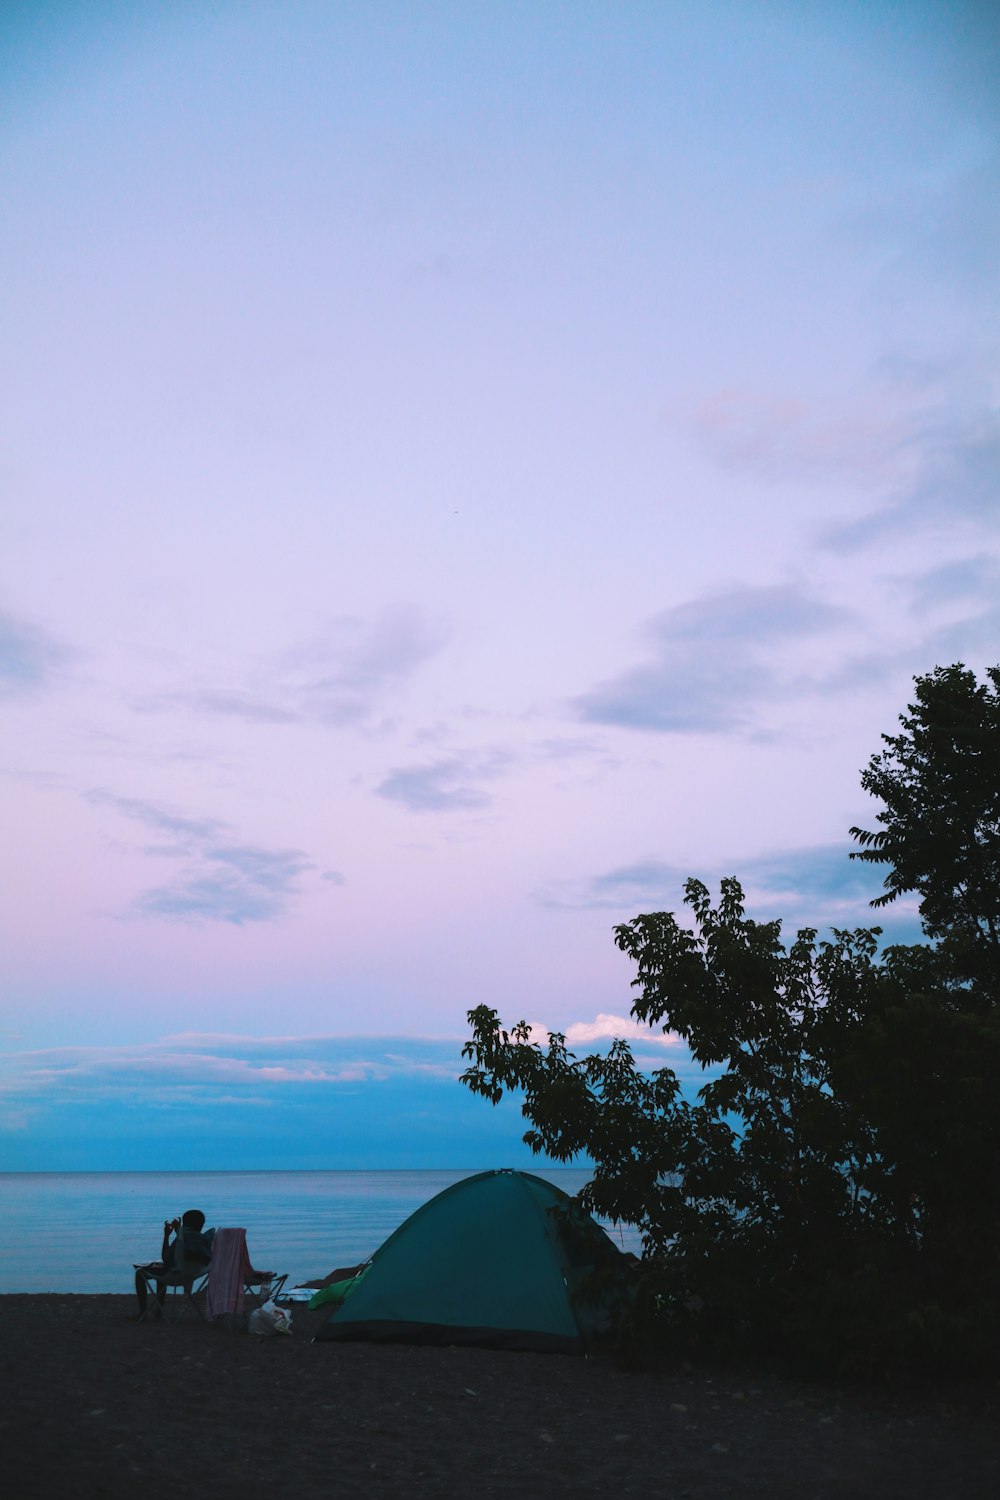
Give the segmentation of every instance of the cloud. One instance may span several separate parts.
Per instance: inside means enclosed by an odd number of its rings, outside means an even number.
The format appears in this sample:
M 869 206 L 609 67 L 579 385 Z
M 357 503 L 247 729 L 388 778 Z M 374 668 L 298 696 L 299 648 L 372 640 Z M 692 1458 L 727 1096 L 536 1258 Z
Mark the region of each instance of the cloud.
M 334 620 L 318 640 L 286 650 L 259 668 L 252 681 L 245 684 L 187 691 L 137 703 L 139 710 L 159 710 L 179 704 L 197 713 L 233 718 L 257 725 L 281 725 L 307 722 L 339 727 L 363 725 L 383 706 L 387 695 L 401 687 L 446 644 L 450 633 L 444 622 L 413 606 L 402 605 L 384 610 L 370 622 L 348 616 Z
M 531 751 L 543 761 L 569 761 L 583 759 L 590 761 L 597 755 L 604 755 L 603 747 L 597 739 L 590 737 L 581 737 L 553 736 L 536 742 L 531 747 Z
M 464 760 L 456 757 L 418 766 L 401 767 L 390 771 L 376 789 L 378 795 L 388 800 L 398 802 L 412 812 L 431 813 L 480 809 L 489 805 L 492 799 L 484 785 L 504 773 L 512 761 L 507 752 L 495 751 L 475 754 Z
M 400 606 L 385 611 L 368 625 L 353 618 L 337 621 L 325 642 L 287 654 L 284 660 L 294 682 L 294 690 L 304 715 L 333 726 L 356 724 L 367 719 L 388 689 L 401 685 L 442 648 L 450 635 L 442 621 L 430 618 L 415 606 Z
M 625 1039 L 664 1048 L 679 1049 L 683 1044 L 675 1033 L 657 1031 L 631 1017 L 625 1017 L 612 1013 L 599 1013 L 593 1022 L 576 1022 L 566 1028 L 565 1034 L 568 1045 L 592 1044 L 604 1040 Z
M 148 800 L 118 796 L 101 788 L 93 788 L 84 793 L 85 800 L 97 806 L 108 806 L 125 816 L 174 837 L 177 843 L 166 846 L 158 846 L 150 852 L 183 852 L 194 849 L 200 842 L 219 836 L 228 826 L 219 819 L 192 817 Z
M 683 925 L 689 917 L 683 902 L 684 881 L 692 875 L 702 880 L 716 894 L 721 878 L 735 875 L 744 891 L 748 913 L 760 921 L 781 917 L 786 925 L 813 926 L 892 926 L 900 941 L 919 940 L 912 909 L 902 905 L 888 913 L 871 911 L 869 901 L 882 892 L 882 876 L 877 868 L 848 858 L 853 843 L 830 843 L 777 851 L 689 870 L 649 857 L 583 879 L 561 882 L 535 893 L 539 904 L 554 909 L 594 909 L 611 911 L 624 921 L 642 912 L 673 911 Z
M 302 715 L 292 709 L 279 707 L 256 698 L 248 693 L 234 690 L 217 689 L 200 691 L 183 695 L 178 699 L 196 711 L 208 714 L 239 719 L 245 722 L 261 724 L 287 724 L 300 722 Z
M 795 396 L 763 395 L 740 390 L 722 390 L 699 404 L 689 422 L 698 443 L 720 466 L 768 485 L 834 486 L 863 498 L 863 513 L 826 525 L 817 540 L 822 549 L 846 554 L 913 527 L 962 520 L 975 526 L 993 528 L 1000 513 L 1000 403 L 996 397 L 996 339 L 986 332 L 966 349 L 939 357 L 892 352 L 873 365 L 865 402 L 824 408 Z M 993 240 L 999 245 L 1000 214 L 993 208 Z M 953 271 L 959 280 L 968 269 L 955 253 Z M 936 256 L 946 280 L 947 254 Z M 979 327 L 990 329 L 984 305 Z M 996 256 L 987 256 L 992 277 Z M 941 228 L 953 222 L 946 213 Z M 922 283 L 913 294 L 923 296 Z
M 421 1164 L 421 1152 L 450 1166 L 463 1164 L 453 1153 L 456 1139 L 506 1136 L 512 1145 L 523 1129 L 514 1106 L 503 1121 L 493 1119 L 457 1082 L 464 1065 L 460 1038 L 325 1036 L 256 1038 L 230 1035 L 184 1034 L 142 1044 L 0 1052 L 0 1130 L 6 1155 L 22 1170 L 148 1168 L 151 1160 L 203 1170 L 299 1166 Z
M 264 1037 L 186 1034 L 139 1045 L 0 1053 L 0 1119 L 5 1165 L 18 1171 L 131 1170 L 197 1171 L 406 1168 L 481 1169 L 522 1164 L 537 1171 L 539 1163 L 521 1141 L 525 1126 L 516 1096 L 491 1109 L 460 1085 L 462 1038 L 342 1036 Z
M 132 905 L 135 915 L 194 922 L 219 921 L 239 926 L 249 923 L 275 920 L 286 914 L 292 899 L 299 893 L 301 877 L 316 867 L 306 854 L 297 849 L 274 849 L 233 841 L 230 825 L 218 819 L 193 817 L 142 799 L 120 797 L 100 788 L 84 794 L 93 805 L 104 806 L 165 836 L 163 841 L 142 846 L 144 854 L 182 860 L 184 866 L 175 879 L 142 892 Z
M 539 1021 L 527 1022 L 528 1032 L 525 1045 L 547 1049 L 551 1033 L 559 1032 L 564 1036 L 568 1051 L 577 1058 L 585 1048 L 589 1055 L 607 1054 L 613 1041 L 622 1040 L 628 1042 L 635 1065 L 640 1072 L 648 1073 L 668 1067 L 677 1077 L 685 1094 L 691 1099 L 709 1077 L 718 1075 L 719 1068 L 706 1069 L 694 1060 L 687 1045 L 678 1034 L 617 1013 L 601 1012 L 591 1021 L 575 1021 L 556 1028 Z
M 328 672 L 311 685 L 316 693 L 358 692 L 365 694 L 387 683 L 404 679 L 439 650 L 448 638 L 448 632 L 441 621 L 430 619 L 414 606 L 401 606 L 383 612 L 371 625 L 362 627 L 358 621 L 343 622 L 344 640 L 339 650 L 335 653 Z
M 212 873 L 183 875 L 175 881 L 146 890 L 136 899 L 135 910 L 141 915 L 196 921 L 200 920 L 221 921 L 239 926 L 249 923 L 274 920 L 286 914 L 291 897 L 299 893 L 298 878 L 315 866 L 297 851 L 249 849 L 245 853 L 252 857 L 245 865 Z M 205 850 L 203 859 L 207 865 L 233 863 L 227 852 Z
M 813 599 L 794 586 L 736 587 L 665 610 L 648 621 L 644 630 L 652 645 L 652 660 L 575 698 L 573 708 L 584 721 L 633 729 L 683 733 L 730 733 L 744 728 L 755 705 L 782 695 L 782 679 L 767 653 L 809 637 L 824 634 L 852 619 L 846 611 Z
M 1000 558 L 983 551 L 974 555 L 952 559 L 924 572 L 898 580 L 909 601 L 911 613 L 923 621 L 929 619 L 933 622 L 920 645 L 922 663 L 966 662 L 974 667 L 995 665 L 1000 654 Z
M 905 580 L 913 611 L 920 614 L 955 603 L 966 605 L 976 601 L 992 605 L 1000 598 L 1000 561 L 995 556 L 982 552 L 971 556 L 955 559 Z
M 0 694 L 7 696 L 30 694 L 52 686 L 73 659 L 73 653 L 42 630 L 4 611 L 0 611 Z
M 374 1036 L 251 1036 L 187 1032 L 145 1043 L 0 1052 L 0 1134 L 11 1170 L 151 1170 L 247 1170 L 346 1167 L 441 1167 L 482 1169 L 532 1160 L 521 1139 L 525 1126 L 517 1094 L 505 1099 L 498 1109 L 487 1108 L 457 1082 L 467 1063 L 461 1054 L 464 1037 Z M 640 1025 L 630 1017 L 608 1012 L 561 1027 L 571 1047 L 601 1052 L 616 1036 L 628 1039 L 637 1065 L 646 1072 L 669 1065 L 691 1098 L 708 1076 L 677 1037 Z M 538 1025 L 535 1038 L 544 1046 L 549 1030 Z
M 888 414 L 878 415 L 870 411 L 832 414 L 795 397 L 758 395 L 747 391 L 730 389 L 719 392 L 700 403 L 692 415 L 691 426 L 702 447 L 723 467 L 773 485 L 817 480 L 871 486 L 890 482 L 897 472 L 900 427 Z
M 557 909 L 603 909 L 616 911 L 661 910 L 677 900 L 688 872 L 650 857 L 602 873 L 586 879 L 561 882 L 536 892 L 535 898 L 541 906 Z
M 248 1091 L 258 1094 L 361 1082 L 385 1082 L 413 1075 L 456 1080 L 463 1069 L 460 1040 L 362 1036 L 246 1037 L 236 1035 L 187 1033 L 144 1044 L 97 1047 L 68 1047 L 0 1055 L 0 1100 L 23 1103 L 39 1097 L 51 1102 L 106 1096 L 122 1100 L 134 1095 L 136 1102 L 184 1104 L 196 1095 L 221 1099 L 218 1090 L 225 1087 L 227 1101 L 242 1102 Z
M 961 519 L 994 529 L 1000 514 L 1000 410 L 993 402 L 948 402 L 914 419 L 904 444 L 910 478 L 895 487 L 884 504 L 855 520 L 832 527 L 825 534 L 823 542 L 831 551 L 850 552 L 917 525 Z
M 877 868 L 849 858 L 850 851 L 858 846 L 851 843 L 830 843 L 793 850 L 780 850 L 741 862 L 740 878 L 748 897 L 748 904 L 782 905 L 797 911 L 819 908 L 828 921 L 838 914 L 861 916 L 864 923 L 882 920 L 870 912 L 868 902 L 882 891 L 882 878 Z
M 926 662 L 926 644 L 916 651 L 911 639 L 904 649 L 889 649 L 877 651 L 849 651 L 833 666 L 823 671 L 790 676 L 785 686 L 790 693 L 798 694 L 819 693 L 827 695 L 864 691 L 895 684 L 901 674 L 910 674 Z

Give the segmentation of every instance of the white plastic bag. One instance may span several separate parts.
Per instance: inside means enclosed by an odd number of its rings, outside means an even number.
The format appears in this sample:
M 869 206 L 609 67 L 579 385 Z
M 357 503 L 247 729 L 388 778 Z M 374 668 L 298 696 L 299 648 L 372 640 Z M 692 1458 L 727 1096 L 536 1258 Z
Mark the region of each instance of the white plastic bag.
M 280 1306 L 273 1301 L 269 1301 L 249 1314 L 248 1332 L 260 1336 L 269 1336 L 275 1334 L 290 1334 L 292 1322 L 290 1310 Z

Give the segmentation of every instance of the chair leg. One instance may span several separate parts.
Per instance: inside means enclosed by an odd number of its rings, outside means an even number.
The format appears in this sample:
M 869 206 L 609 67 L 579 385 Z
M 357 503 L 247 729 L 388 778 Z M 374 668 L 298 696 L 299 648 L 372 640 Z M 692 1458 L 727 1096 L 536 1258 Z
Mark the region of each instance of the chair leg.
M 175 1324 L 180 1322 L 184 1317 L 188 1307 L 192 1308 L 200 1321 L 207 1321 L 206 1316 L 197 1299 L 202 1289 L 196 1294 L 191 1283 L 171 1284 L 167 1289 L 167 1294 L 162 1313 L 165 1320 Z
M 186 1300 L 194 1309 L 199 1319 L 204 1322 L 208 1321 L 207 1316 L 198 1299 L 202 1294 L 200 1290 L 196 1294 L 190 1286 L 189 1286 L 185 1288 L 185 1296 Z
M 135 1287 L 139 1308 L 135 1321 L 139 1322 L 146 1321 L 154 1317 L 163 1315 L 163 1298 L 165 1290 L 152 1276 L 143 1273 L 140 1268 L 136 1268 Z
M 179 1322 L 179 1315 L 176 1309 L 176 1299 L 179 1288 L 175 1286 L 171 1286 L 166 1289 L 164 1300 L 161 1306 L 161 1315 L 165 1322 L 174 1323 Z

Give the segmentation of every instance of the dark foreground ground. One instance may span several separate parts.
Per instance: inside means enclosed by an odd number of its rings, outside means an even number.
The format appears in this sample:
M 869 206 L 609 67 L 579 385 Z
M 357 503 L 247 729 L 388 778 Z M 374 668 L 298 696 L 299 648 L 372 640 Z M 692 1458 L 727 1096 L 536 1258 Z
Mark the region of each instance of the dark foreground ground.
M 5 1493 L 19 1500 L 202 1496 L 207 1500 L 312 1500 L 316 1497 L 589 1496 L 708 1500 L 717 1497 L 767 1497 L 778 1500 L 842 1500 L 869 1496 L 903 1500 L 996 1500 L 1000 1495 L 998 1390 L 969 1387 L 904 1393 L 815 1385 L 758 1372 L 686 1367 L 657 1372 L 627 1372 L 610 1360 L 447 1349 L 310 1343 L 322 1316 L 296 1307 L 292 1337 L 260 1339 L 198 1323 L 132 1325 L 125 1319 L 133 1304 L 126 1297 L 45 1295 L 0 1297 L 0 1465 Z

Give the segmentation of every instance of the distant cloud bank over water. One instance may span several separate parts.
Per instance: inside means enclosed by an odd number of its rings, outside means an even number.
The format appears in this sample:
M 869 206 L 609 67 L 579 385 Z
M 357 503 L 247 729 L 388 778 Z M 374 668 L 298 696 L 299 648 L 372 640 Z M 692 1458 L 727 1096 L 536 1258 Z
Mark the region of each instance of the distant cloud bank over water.
M 533 1157 L 520 1140 L 526 1126 L 513 1099 L 495 1109 L 460 1086 L 462 1040 L 379 1037 L 254 1038 L 190 1033 L 141 1046 L 70 1048 L 0 1055 L 0 1143 L 4 1170 L 172 1170 L 385 1168 L 523 1165 Z M 603 1015 L 568 1028 L 567 1040 L 577 1051 L 599 1049 L 616 1036 L 629 1037 L 643 1066 L 673 1066 L 692 1088 L 702 1076 L 675 1038 L 657 1036 L 623 1016 Z M 545 1044 L 545 1027 L 535 1027 L 536 1040 Z

